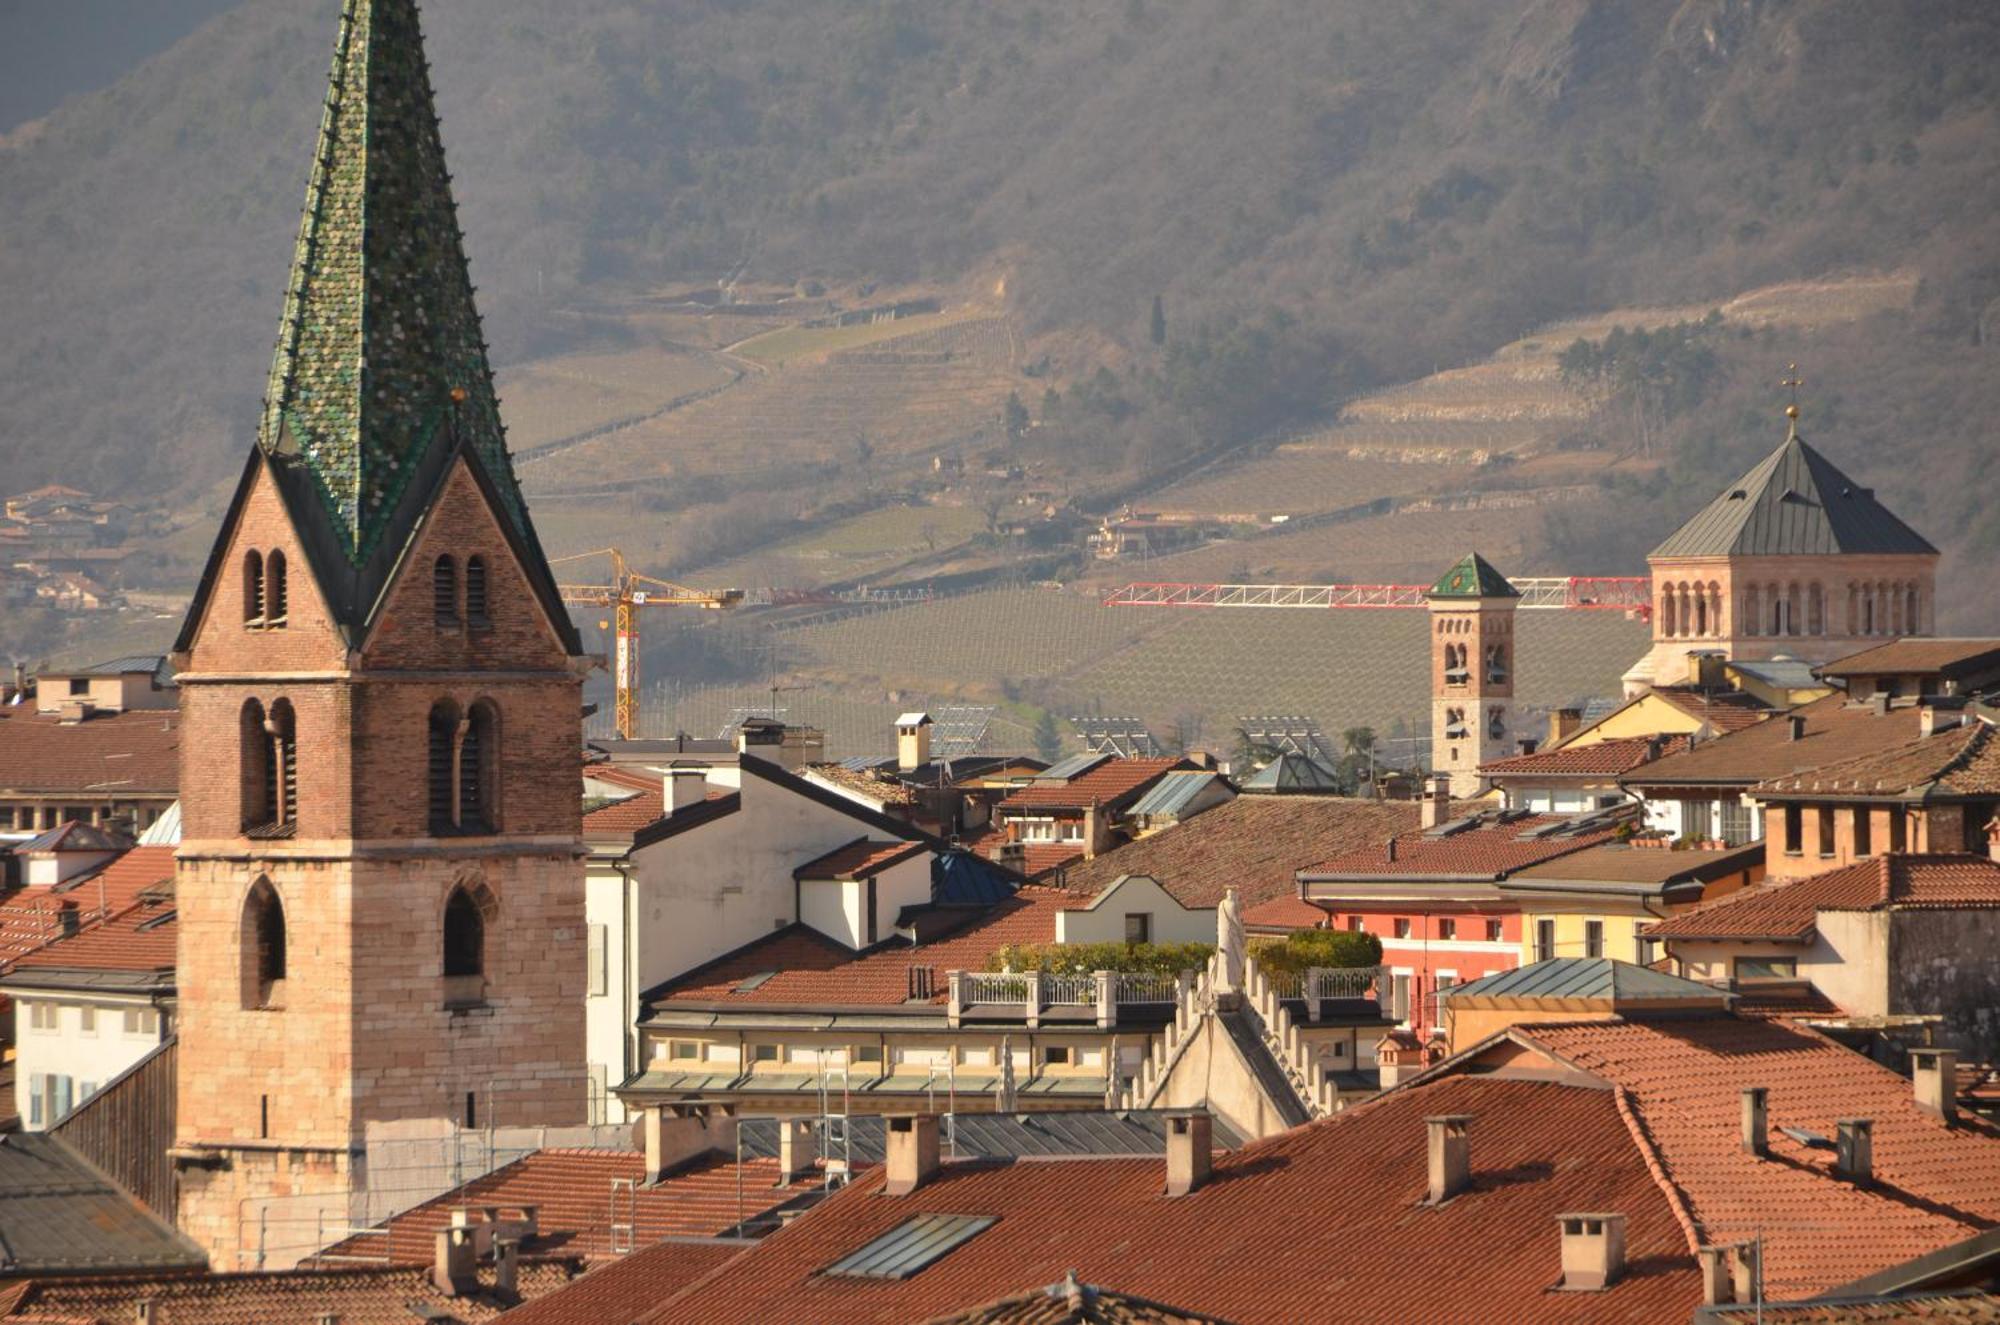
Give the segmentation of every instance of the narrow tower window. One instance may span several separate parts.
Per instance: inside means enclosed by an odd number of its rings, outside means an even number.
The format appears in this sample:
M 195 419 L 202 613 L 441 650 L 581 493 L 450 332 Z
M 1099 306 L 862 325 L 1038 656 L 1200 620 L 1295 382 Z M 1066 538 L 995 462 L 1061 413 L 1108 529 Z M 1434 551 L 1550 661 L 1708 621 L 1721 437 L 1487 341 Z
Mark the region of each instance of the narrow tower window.
M 498 756 L 498 723 L 496 710 L 490 702 L 480 700 L 469 711 L 458 755 L 458 818 L 460 830 L 467 832 L 492 832 L 497 824 Z
M 247 832 L 269 824 L 272 802 L 269 772 L 270 766 L 269 739 L 265 731 L 266 717 L 262 703 L 252 698 L 244 703 L 240 717 L 241 802 L 241 827 Z
M 488 617 L 488 594 L 487 567 L 482 557 L 474 556 L 468 559 L 465 568 L 465 611 L 468 622 L 475 626 L 486 625 Z
M 274 550 L 266 559 L 264 579 L 264 605 L 266 624 L 274 628 L 281 628 L 286 624 L 288 605 L 287 562 L 283 552 Z
M 264 623 L 264 562 L 260 553 L 253 550 L 245 554 L 243 565 L 243 604 L 244 620 L 247 625 L 260 626 Z
M 456 781 L 457 747 L 461 723 L 457 708 L 447 700 L 433 705 L 428 724 L 428 813 L 430 828 L 435 835 L 455 832 L 457 825 L 458 791 Z
M 245 901 L 241 929 L 244 983 L 243 998 L 245 1007 L 261 1009 L 280 1007 L 287 966 L 285 922 L 281 900 L 267 879 L 260 878 L 252 887 Z
M 444 555 L 437 558 L 433 570 L 434 611 L 437 623 L 441 625 L 456 625 L 458 621 L 457 596 L 457 568 L 452 556 Z
M 272 828 L 288 827 L 296 823 L 297 787 L 297 745 L 295 716 L 289 701 L 281 699 L 274 702 L 264 725 L 269 751 L 264 770 L 264 823 Z
M 482 976 L 484 969 L 484 935 L 485 919 L 479 906 L 463 887 L 453 889 L 447 902 L 444 917 L 443 954 L 444 975 L 448 978 Z

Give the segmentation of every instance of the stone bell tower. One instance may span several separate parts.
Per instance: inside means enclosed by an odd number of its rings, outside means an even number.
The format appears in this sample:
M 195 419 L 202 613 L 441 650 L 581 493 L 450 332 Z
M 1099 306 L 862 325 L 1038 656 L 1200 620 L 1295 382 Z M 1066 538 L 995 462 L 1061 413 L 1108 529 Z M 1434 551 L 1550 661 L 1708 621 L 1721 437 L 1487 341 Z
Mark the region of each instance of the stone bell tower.
M 1477 553 L 1469 553 L 1429 589 L 1433 719 L 1432 772 L 1449 775 L 1451 795 L 1466 799 L 1483 790 L 1479 765 L 1512 754 L 1514 723 L 1515 618 L 1520 595 L 1511 583 Z
M 366 1127 L 375 1122 L 438 1120 L 465 1127 L 582 1123 L 586 1111 L 583 872 L 577 783 L 584 660 L 512 472 L 452 201 L 413 0 L 347 0 L 261 426 L 176 647 L 183 725 L 183 838 L 175 877 L 179 919 L 178 1220 L 221 1270 L 284 1267 L 364 1210 Z

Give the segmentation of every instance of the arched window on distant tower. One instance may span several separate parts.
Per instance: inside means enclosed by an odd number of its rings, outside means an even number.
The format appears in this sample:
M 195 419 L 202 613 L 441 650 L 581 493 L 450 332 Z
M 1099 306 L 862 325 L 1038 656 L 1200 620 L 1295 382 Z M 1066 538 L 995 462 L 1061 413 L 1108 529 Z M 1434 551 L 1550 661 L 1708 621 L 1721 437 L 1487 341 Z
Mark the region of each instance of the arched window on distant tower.
M 479 700 L 463 713 L 451 700 L 440 700 L 432 706 L 427 729 L 427 799 L 429 827 L 434 835 L 481 834 L 495 832 L 499 818 L 499 781 L 500 731 L 498 710 L 490 700 Z
M 450 555 L 440 555 L 433 564 L 433 581 L 434 615 L 438 625 L 456 625 L 458 621 L 458 581 L 456 563 Z
M 474 626 L 488 625 L 488 580 L 486 563 L 481 556 L 471 556 L 466 562 L 464 576 L 465 615 L 468 623 Z
M 297 813 L 297 745 L 295 712 L 288 700 L 278 699 L 272 705 L 264 725 L 270 751 L 266 767 L 265 822 L 273 831 L 295 827 Z
M 460 731 L 460 716 L 456 705 L 448 701 L 440 701 L 431 708 L 428 724 L 427 797 L 429 827 L 434 834 L 449 834 L 456 831 L 458 795 L 456 780 L 457 745 Z
M 243 615 L 246 625 L 261 626 L 265 619 L 264 596 L 264 559 L 258 551 L 252 550 L 245 553 L 242 574 Z
M 282 1007 L 282 995 L 287 972 L 286 927 L 282 901 L 268 880 L 260 877 L 246 896 L 240 926 L 243 1006 L 254 1010 Z
M 265 570 L 264 607 L 266 624 L 273 629 L 283 629 L 287 623 L 288 608 L 287 559 L 282 551 L 273 550 L 266 559 Z
M 443 946 L 443 973 L 448 978 L 481 976 L 484 972 L 485 918 L 478 904 L 462 886 L 453 889 L 447 902 L 444 915 Z

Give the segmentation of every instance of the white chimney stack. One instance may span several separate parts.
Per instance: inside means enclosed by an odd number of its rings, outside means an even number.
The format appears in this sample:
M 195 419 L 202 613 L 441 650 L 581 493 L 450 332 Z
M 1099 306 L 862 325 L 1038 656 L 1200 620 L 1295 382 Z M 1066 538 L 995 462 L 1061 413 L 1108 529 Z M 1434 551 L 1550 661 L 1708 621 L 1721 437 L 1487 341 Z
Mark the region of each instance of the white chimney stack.
M 896 726 L 899 770 L 908 773 L 927 766 L 931 761 L 931 742 L 933 721 L 927 713 L 909 712 L 898 717 Z
M 664 814 L 670 818 L 695 805 L 704 802 L 707 795 L 706 770 L 704 766 L 674 765 L 665 770 L 663 781 Z
M 905 1196 L 915 1191 L 936 1176 L 941 1164 L 938 1117 L 926 1115 L 893 1115 L 888 1118 L 885 1157 L 886 1179 L 883 1191 L 887 1196 Z
M 1956 1072 L 1957 1054 L 1954 1050 L 1938 1048 L 1920 1048 L 1912 1051 L 1913 1081 L 1916 1105 L 1950 1124 L 1956 1119 Z
M 1469 1144 L 1468 1130 L 1472 1115 L 1439 1115 L 1425 1118 L 1427 1133 L 1428 1203 L 1435 1205 L 1450 1199 L 1464 1190 L 1470 1182 Z
M 1166 1194 L 1171 1197 L 1186 1196 L 1207 1183 L 1212 1167 L 1212 1117 L 1204 1108 L 1171 1114 L 1167 1120 L 1167 1151 Z
M 1621 1213 L 1574 1213 L 1558 1215 L 1561 1232 L 1561 1263 L 1564 1289 L 1572 1291 L 1600 1291 L 1614 1283 L 1623 1272 L 1625 1257 L 1625 1216 Z
M 1448 821 L 1450 817 L 1450 780 L 1446 774 L 1434 774 L 1430 779 L 1425 798 L 1420 809 L 1420 826 L 1425 829 L 1430 829 Z

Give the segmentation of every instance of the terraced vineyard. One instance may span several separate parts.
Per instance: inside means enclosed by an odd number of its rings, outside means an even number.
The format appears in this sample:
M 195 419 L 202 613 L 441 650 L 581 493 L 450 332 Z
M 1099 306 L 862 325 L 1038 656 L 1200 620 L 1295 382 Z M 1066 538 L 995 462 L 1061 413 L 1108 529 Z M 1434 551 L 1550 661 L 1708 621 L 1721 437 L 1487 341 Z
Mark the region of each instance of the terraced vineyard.
M 964 505 L 891 506 L 847 519 L 744 556 L 688 573 L 689 577 L 707 585 L 811 587 L 878 574 L 919 555 L 961 544 L 986 528 L 983 514 Z
M 1280 449 L 1277 454 L 1198 473 L 1184 482 L 1146 496 L 1144 508 L 1212 514 L 1298 515 L 1343 509 L 1384 496 L 1405 494 L 1449 476 L 1433 466 L 1418 470 L 1409 465 L 1385 460 L 1360 460 Z
M 639 417 L 695 392 L 722 386 L 735 375 L 727 365 L 712 356 L 661 349 L 571 355 L 533 361 L 505 371 L 498 382 L 512 445 L 518 452 L 624 419 Z

